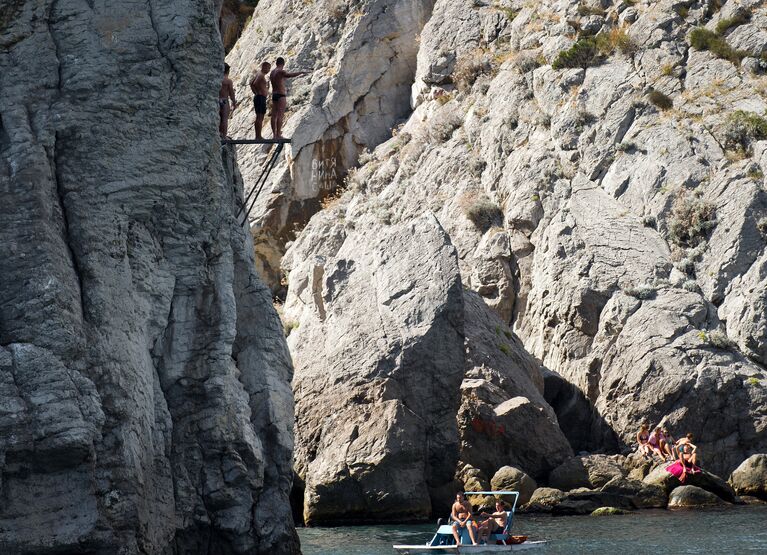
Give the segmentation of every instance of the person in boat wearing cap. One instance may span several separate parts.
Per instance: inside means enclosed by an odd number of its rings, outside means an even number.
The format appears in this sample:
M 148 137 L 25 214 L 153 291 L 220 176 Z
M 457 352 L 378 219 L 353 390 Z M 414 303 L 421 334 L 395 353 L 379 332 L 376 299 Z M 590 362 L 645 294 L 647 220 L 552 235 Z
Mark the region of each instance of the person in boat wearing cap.
M 475 525 L 472 519 L 472 508 L 470 504 L 463 493 L 459 492 L 456 496 L 456 500 L 452 507 L 451 516 L 454 521 L 452 525 L 452 531 L 457 545 L 461 545 L 460 529 L 466 528 L 473 545 L 477 545 L 475 534 Z
M 508 517 L 504 501 L 498 500 L 495 505 L 495 513 L 487 513 L 483 512 L 479 515 L 483 517 L 487 517 L 485 521 L 478 526 L 479 535 L 478 539 L 480 543 L 487 540 L 491 534 L 498 533 L 502 533 L 506 526 Z

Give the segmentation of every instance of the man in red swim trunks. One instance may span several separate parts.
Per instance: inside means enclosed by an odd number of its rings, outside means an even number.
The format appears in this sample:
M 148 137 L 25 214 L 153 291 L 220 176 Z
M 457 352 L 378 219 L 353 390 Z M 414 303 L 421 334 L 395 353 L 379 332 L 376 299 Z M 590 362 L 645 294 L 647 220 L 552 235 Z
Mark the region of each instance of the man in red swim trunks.
M 272 87 L 272 112 L 271 125 L 274 138 L 282 138 L 282 127 L 287 106 L 287 101 L 286 80 L 292 78 L 308 74 L 310 72 L 288 72 L 284 70 L 285 62 L 284 58 L 280 57 L 276 61 L 276 68 L 271 71 L 270 75 L 270 79 Z
M 259 140 L 263 139 L 262 134 L 262 130 L 264 118 L 267 111 L 268 84 L 267 77 L 271 68 L 271 64 L 267 62 L 263 62 L 259 70 L 249 84 L 254 95 L 254 107 L 256 115 L 255 128 L 256 139 Z

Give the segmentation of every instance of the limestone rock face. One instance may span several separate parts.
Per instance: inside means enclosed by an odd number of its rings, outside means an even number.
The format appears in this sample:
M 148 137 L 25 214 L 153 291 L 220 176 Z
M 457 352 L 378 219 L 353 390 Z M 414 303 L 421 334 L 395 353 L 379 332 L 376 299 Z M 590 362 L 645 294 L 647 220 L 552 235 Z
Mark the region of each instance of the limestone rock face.
M 223 55 L 214 3 L 192 0 L 185 2 L 4 2 L 0 21 L 0 185 L 4 201 L 0 210 L 0 546 L 2 553 L 299 553 L 287 500 L 290 491 L 293 423 L 290 356 L 269 293 L 253 271 L 252 244 L 233 218 L 242 183 L 224 173 L 218 137 L 216 99 Z
M 283 313 L 300 324 L 289 336 L 289 345 L 315 345 L 314 349 L 298 349 L 294 360 L 297 371 L 294 382 L 297 416 L 296 472 L 305 483 L 304 518 L 307 523 L 420 518 L 430 515 L 433 503 L 439 501 L 440 488 L 452 482 L 459 454 L 459 439 L 455 415 L 460 401 L 460 384 L 463 377 L 463 297 L 455 250 L 435 217 L 426 215 L 406 226 L 390 228 L 383 233 L 357 229 L 341 243 L 319 245 L 295 244 L 292 257 L 306 261 L 290 270 L 290 293 Z M 307 249 L 319 247 L 325 250 L 310 255 Z
M 668 508 L 694 508 L 715 506 L 726 505 L 726 502 L 714 494 L 701 488 L 690 485 L 676 487 L 670 494 Z
M 613 479 L 625 477 L 626 473 L 620 461 L 612 457 L 604 455 L 591 455 L 570 458 L 561 465 L 554 469 L 549 476 L 549 482 L 552 487 L 567 491 L 582 487 L 599 489 Z
M 502 466 L 515 465 L 536 479 L 543 479 L 557 465 L 572 455 L 572 450 L 558 425 L 555 414 L 545 401 L 540 390 L 542 381 L 539 364 L 525 352 L 519 340 L 493 310 L 484 303 L 478 294 L 464 291 L 464 310 L 466 345 L 464 379 L 461 385 L 461 404 L 457 416 L 461 442 L 461 460 L 483 471 L 486 475 L 491 476 Z
M 692 431 L 706 469 L 728 475 L 744 458 L 767 447 L 767 393 L 764 360 L 764 269 L 767 198 L 764 188 L 765 141 L 738 125 L 736 109 L 762 116 L 767 106 L 760 78 L 745 67 L 689 46 L 687 37 L 694 26 L 715 27 L 722 17 L 704 3 L 691 4 L 686 18 L 680 17 L 673 2 L 640 3 L 628 10 L 621 3 L 603 3 L 604 16 L 580 14 L 577 2 L 550 3 L 538 10 L 522 2 L 478 3 L 437 0 L 421 33 L 412 96 L 414 111 L 397 135 L 377 147 L 352 176 L 338 207 L 324 210 L 344 220 L 308 226 L 303 232 L 317 245 L 338 240 L 339 229 L 356 224 L 361 214 L 372 214 L 379 228 L 407 226 L 427 212 L 434 213 L 457 252 L 461 282 L 504 322 L 520 343 L 507 341 L 504 348 L 522 360 L 528 356 L 557 376 L 542 403 L 523 391 L 504 391 L 505 402 L 522 396 L 551 416 L 546 398 L 577 449 L 616 452 L 632 444 L 641 421 L 663 422 L 677 436 Z M 723 33 L 757 54 L 767 7 L 749 3 L 752 19 Z M 600 34 L 600 50 L 575 63 L 562 56 L 579 34 Z M 464 399 L 499 399 L 486 383 L 470 382 Z M 496 471 L 477 457 L 468 462 L 489 475 Z M 518 459 L 507 462 L 528 471 Z M 569 391 L 559 379 L 578 389 Z
M 283 260 L 290 287 L 282 315 L 294 329 L 288 339 L 294 352 L 297 429 L 296 473 L 304 484 L 303 515 L 308 523 L 418 518 L 448 509 L 457 488 L 475 489 L 476 476 L 492 476 L 502 466 L 512 463 L 530 475 L 542 477 L 573 453 L 543 397 L 540 370 L 505 323 L 474 293 L 462 291 L 457 251 L 434 215 L 428 214 L 399 225 L 379 226 L 385 209 L 341 200 L 332 208 L 315 217 Z M 458 461 L 476 471 L 465 476 L 456 470 Z
M 273 63 L 278 56 L 287 57 L 289 71 L 306 70 L 311 75 L 290 81 L 289 108 L 284 135 L 293 139 L 291 144 L 253 210 L 252 224 L 259 270 L 273 289 L 280 288 L 280 260 L 297 227 L 303 227 L 311 216 L 321 208 L 320 201 L 342 186 L 349 169 L 357 164 L 360 154 L 391 137 L 393 128 L 410 114 L 410 91 L 416 68 L 417 38 L 430 13 L 434 0 L 364 0 L 358 3 L 339 0 L 319 0 L 312 2 L 296 2 L 292 0 L 261 0 L 237 44 L 227 57 L 242 105 L 234 114 L 231 126 L 231 136 L 253 138 L 255 117 L 249 82 L 264 60 Z M 268 148 L 261 146 L 238 147 L 238 157 L 247 190 L 255 186 Z M 265 136 L 271 136 L 267 119 Z
M 730 478 L 730 483 L 738 495 L 745 495 L 752 496 L 767 500 L 767 455 L 763 454 L 757 454 L 750 457 L 734 470 Z

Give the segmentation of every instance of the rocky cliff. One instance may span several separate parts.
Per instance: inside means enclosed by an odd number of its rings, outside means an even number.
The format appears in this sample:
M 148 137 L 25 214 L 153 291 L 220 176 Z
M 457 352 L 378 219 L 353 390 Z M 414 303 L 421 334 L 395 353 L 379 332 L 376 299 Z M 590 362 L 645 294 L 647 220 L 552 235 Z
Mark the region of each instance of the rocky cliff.
M 487 480 L 498 467 L 510 463 L 541 479 L 569 453 L 561 429 L 578 449 L 618 451 L 629 446 L 640 421 L 663 422 L 677 435 L 694 432 L 707 469 L 726 474 L 752 453 L 767 450 L 765 276 L 767 197 L 765 192 L 767 7 L 760 1 L 647 0 L 319 1 L 309 4 L 263 0 L 231 57 L 243 90 L 252 65 L 267 56 L 288 55 L 292 64 L 315 72 L 294 85 L 289 128 L 296 140 L 272 189 L 263 198 L 252 221 L 260 267 L 274 290 L 280 289 L 276 263 L 281 262 L 288 289 L 283 315 L 291 330 L 290 346 L 295 359 L 298 436 L 296 469 L 304 483 L 303 510 L 307 519 L 361 518 L 385 504 L 381 483 L 391 484 L 391 462 L 409 452 L 408 486 L 430 494 L 433 509 L 442 503 L 441 490 L 452 487 L 429 457 L 432 436 L 445 445 L 440 462 L 458 460 L 456 480 Z M 311 172 L 312 161 L 348 174 L 341 197 L 332 201 Z M 263 155 L 245 149 L 237 151 L 247 179 Z M 343 511 L 327 498 L 343 482 L 351 498 Z M 243 110 L 235 114 L 241 133 L 250 132 L 253 115 Z M 420 498 L 398 509 L 412 516 L 428 509 Z M 389 107 L 401 106 L 408 77 L 409 115 Z M 455 427 L 447 414 L 435 419 L 437 408 L 455 413 Z M 372 149 L 388 130 L 394 135 Z
M 0 552 L 11 553 L 298 553 L 298 546 L 288 506 L 291 477 L 293 408 L 290 358 L 269 293 L 255 273 L 250 239 L 237 224 L 233 214 L 242 192 L 231 155 L 218 145 L 216 96 L 221 77 L 223 50 L 217 26 L 218 8 L 208 1 L 156 2 L 58 0 L 35 2 L 13 0 L 0 7 L 0 223 Z

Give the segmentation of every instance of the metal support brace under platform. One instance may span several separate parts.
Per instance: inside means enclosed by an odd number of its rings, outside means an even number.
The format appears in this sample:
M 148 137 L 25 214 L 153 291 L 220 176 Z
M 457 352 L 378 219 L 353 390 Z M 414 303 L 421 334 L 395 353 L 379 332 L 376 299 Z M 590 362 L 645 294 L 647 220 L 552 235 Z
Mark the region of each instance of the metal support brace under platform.
M 261 192 L 283 149 L 285 144 L 290 143 L 289 139 L 276 140 L 263 140 L 259 141 L 253 140 L 229 140 L 228 143 L 222 140 L 222 144 L 274 144 L 269 157 L 257 181 L 245 199 L 242 206 L 235 217 L 239 219 L 244 210 L 244 216 L 243 220 L 239 222 L 241 226 L 248 222 L 251 210 L 252 210 L 258 197 Z

